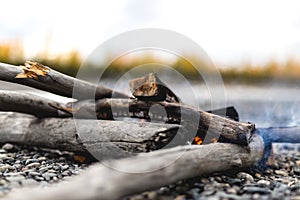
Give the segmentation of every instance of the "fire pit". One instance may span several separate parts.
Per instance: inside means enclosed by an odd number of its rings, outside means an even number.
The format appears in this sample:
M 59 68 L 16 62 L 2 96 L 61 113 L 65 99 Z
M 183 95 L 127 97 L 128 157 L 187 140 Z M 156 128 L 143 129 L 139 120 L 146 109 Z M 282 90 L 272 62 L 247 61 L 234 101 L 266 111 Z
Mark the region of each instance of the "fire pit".
M 0 79 L 26 85 L 68 97 L 72 95 L 74 81 L 81 86 L 82 94 L 77 102 L 72 102 L 64 104 L 36 96 L 13 92 L 5 91 L 0 92 L 0 110 L 18 112 L 26 114 L 8 113 L 0 115 L 0 126 L 4 133 L 0 135 L 0 141 L 4 143 L 29 144 L 34 146 L 66 150 L 78 153 L 85 158 L 95 158 L 102 161 L 102 164 L 96 164 L 64 186 L 53 186 L 49 190 L 18 192 L 11 194 L 10 198 L 15 199 L 23 197 L 30 197 L 38 199 L 61 199 L 70 198 L 83 199 L 90 198 L 117 199 L 132 194 L 160 187 L 198 176 L 205 176 L 209 174 L 252 167 L 256 165 L 258 170 L 265 170 L 270 159 L 272 143 L 285 142 L 300 143 L 299 127 L 259 129 L 252 123 L 239 122 L 238 112 L 232 107 L 205 112 L 181 103 L 179 98 L 160 80 L 153 74 L 130 81 L 133 97 L 120 93 L 113 94 L 112 90 L 66 76 L 36 62 L 27 62 L 23 68 L 0 63 Z M 245 186 L 241 191 L 257 193 L 269 193 L 262 190 Z M 252 175 L 240 173 L 238 176 L 250 182 L 254 182 Z M 95 99 L 84 99 L 86 91 L 95 91 Z M 82 189 L 82 183 L 92 184 L 87 190 L 79 194 L 73 192 Z M 210 181 L 203 179 L 201 183 L 209 185 Z M 147 122 L 153 118 L 157 118 L 156 123 Z M 137 117 L 140 121 L 124 120 Z M 163 109 L 165 113 L 158 109 L 152 109 L 156 106 Z M 118 184 L 126 180 L 131 180 L 126 184 Z M 274 171 L 275 174 L 285 175 L 279 171 Z M 227 179 L 220 177 L 218 183 Z M 114 158 L 123 158 L 116 160 L 110 160 Z

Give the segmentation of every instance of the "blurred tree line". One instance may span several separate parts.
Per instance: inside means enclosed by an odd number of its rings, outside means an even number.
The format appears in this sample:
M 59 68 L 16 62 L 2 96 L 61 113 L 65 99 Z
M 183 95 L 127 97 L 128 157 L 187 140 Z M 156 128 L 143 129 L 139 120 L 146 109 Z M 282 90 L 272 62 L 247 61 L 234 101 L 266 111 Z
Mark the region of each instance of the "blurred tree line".
M 291 58 L 286 61 L 281 63 L 274 60 L 270 61 L 264 65 L 259 66 L 259 65 L 246 64 L 236 67 L 219 68 L 221 74 L 225 82 L 248 83 L 254 83 L 274 81 L 281 82 L 300 82 L 300 62 Z M 63 73 L 73 76 L 76 76 L 78 70 L 83 60 L 79 52 L 75 50 L 73 50 L 68 53 L 50 57 L 44 53 L 38 55 L 33 58 L 25 58 L 24 54 L 24 50 L 19 40 L 15 40 L 8 42 L 0 42 L 0 62 L 3 62 L 18 65 L 24 64 L 25 60 L 33 60 L 43 64 Z M 103 75 L 108 78 L 125 72 L 136 66 L 149 63 L 158 63 L 163 62 L 154 56 L 148 55 L 143 56 L 128 60 L 124 59 L 117 60 L 110 65 L 109 69 Z M 187 78 L 193 80 L 201 78 L 198 72 L 191 63 L 181 57 L 166 64 L 176 70 Z M 91 67 L 88 69 L 92 73 L 98 70 L 101 65 L 96 65 L 91 63 Z M 209 68 L 204 61 L 201 65 L 203 70 L 210 72 Z

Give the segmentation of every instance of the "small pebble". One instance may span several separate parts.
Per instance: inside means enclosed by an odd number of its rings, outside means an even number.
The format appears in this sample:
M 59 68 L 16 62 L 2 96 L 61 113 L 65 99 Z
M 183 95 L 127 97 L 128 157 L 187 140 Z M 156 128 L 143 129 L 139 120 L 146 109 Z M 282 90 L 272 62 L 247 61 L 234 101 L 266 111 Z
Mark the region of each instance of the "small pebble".
M 206 178 L 201 178 L 201 182 L 205 184 L 207 184 L 211 182 Z
M 0 179 L 0 186 L 4 186 L 7 185 L 7 181 L 3 179 Z
M 4 154 L 8 152 L 4 149 L 0 149 L 0 154 Z
M 237 194 L 238 191 L 234 188 L 229 188 L 225 191 L 227 191 L 227 193 L 232 194 Z
M 56 176 L 57 176 L 57 174 L 49 172 L 47 172 L 41 175 L 45 178 L 52 178 Z
M 27 159 L 25 163 L 25 165 L 27 165 L 31 163 L 37 163 L 38 161 L 38 159 Z
M 159 190 L 160 193 L 162 194 L 166 194 L 171 191 L 170 190 L 168 187 L 167 187 L 161 187 Z
M 40 162 L 46 161 L 48 159 L 45 157 L 39 157 L 36 159 Z
M 238 178 L 246 180 L 245 181 L 245 183 L 253 183 L 254 181 L 253 177 L 249 174 L 244 172 L 239 172 L 237 175 Z
M 57 174 L 56 173 L 58 172 L 52 169 L 51 169 L 46 172 L 51 173 Z
M 27 174 L 33 177 L 36 176 L 40 176 L 40 173 L 35 171 L 32 171 Z
M 44 181 L 46 179 L 43 177 L 39 176 L 35 176 L 34 179 L 38 181 Z
M 275 174 L 283 176 L 288 176 L 288 173 L 282 170 L 275 170 L 275 172 L 274 170 Z
M 61 173 L 63 176 L 69 176 L 71 173 L 67 171 L 65 171 Z
M 14 167 L 8 164 L 4 164 L 3 166 L 0 166 L 0 172 L 4 172 L 8 170 L 13 170 L 14 168 Z
M 69 169 L 69 165 L 64 165 L 60 168 L 64 171 L 66 170 Z
M 242 189 L 243 192 L 252 193 L 266 194 L 270 194 L 271 192 L 269 189 L 265 188 L 258 187 L 252 186 L 247 186 Z
M 28 168 L 36 168 L 40 167 L 41 164 L 38 162 L 35 162 L 31 163 L 25 166 Z
M 3 145 L 2 148 L 4 150 L 9 152 L 10 151 L 14 150 L 15 147 L 13 147 L 15 146 L 9 143 L 7 143 Z
M 270 185 L 270 181 L 264 180 L 259 180 L 257 183 L 260 185 L 265 186 L 269 186 Z

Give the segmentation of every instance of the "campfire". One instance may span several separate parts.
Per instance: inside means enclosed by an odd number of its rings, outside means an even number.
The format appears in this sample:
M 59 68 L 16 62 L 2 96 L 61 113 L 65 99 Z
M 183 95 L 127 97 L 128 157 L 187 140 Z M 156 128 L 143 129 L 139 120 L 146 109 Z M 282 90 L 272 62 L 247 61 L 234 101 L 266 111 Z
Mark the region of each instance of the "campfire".
M 98 163 L 91 167 L 83 174 L 73 179 L 70 183 L 63 186 L 56 186 L 46 190 L 36 191 L 28 190 L 23 194 L 37 199 L 49 199 L 68 198 L 85 199 L 92 194 L 92 198 L 115 199 L 131 194 L 169 184 L 175 181 L 216 172 L 252 166 L 258 163 L 265 165 L 271 151 L 272 142 L 300 142 L 299 128 L 281 128 L 257 129 L 253 123 L 240 122 L 238 114 L 234 107 L 221 108 L 217 110 L 205 111 L 181 103 L 180 98 L 165 85 L 155 74 L 151 74 L 131 80 L 129 84 L 132 96 L 70 77 L 55 71 L 37 62 L 28 61 L 21 67 L 0 63 L 0 80 L 21 84 L 66 97 L 72 98 L 74 86 L 80 94 L 75 102 L 63 103 L 32 95 L 19 92 L 5 91 L 0 91 L 0 111 L 6 111 L 0 115 L 0 127 L 3 131 L 0 135 L 1 144 L 6 142 L 71 151 L 84 157 L 95 158 L 105 163 L 108 158 L 112 168 L 108 168 Z M 77 194 L 71 193 L 82 188 L 81 182 L 90 182 L 89 192 Z M 11 195 L 12 200 L 23 196 L 21 191 Z M 87 94 L 92 92 L 96 94 L 94 99 L 86 99 Z M 128 185 L 118 184 L 123 180 L 132 180 Z M 162 177 L 160 180 L 154 177 Z M 176 159 L 169 163 L 172 158 Z

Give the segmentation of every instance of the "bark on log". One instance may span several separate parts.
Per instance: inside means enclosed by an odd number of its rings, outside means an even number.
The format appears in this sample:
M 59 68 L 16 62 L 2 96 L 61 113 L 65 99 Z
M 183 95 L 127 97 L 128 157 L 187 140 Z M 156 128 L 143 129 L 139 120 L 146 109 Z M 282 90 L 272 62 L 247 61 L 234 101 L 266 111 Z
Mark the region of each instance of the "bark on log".
M 166 111 L 168 119 L 179 119 L 178 123 L 182 124 L 184 127 L 189 128 L 187 138 L 187 140 L 192 141 L 195 136 L 195 130 L 198 136 L 203 140 L 207 136 L 203 143 L 210 143 L 213 138 L 219 138 L 219 141 L 235 143 L 242 145 L 247 145 L 250 138 L 255 128 L 254 124 L 248 123 L 238 122 L 219 116 L 176 103 L 160 102 L 147 102 L 130 99 L 103 99 L 96 102 L 94 101 L 88 100 L 71 103 L 65 105 L 61 104 L 55 105 L 51 105 L 64 111 L 69 112 L 77 118 L 95 118 L 96 115 L 100 119 L 113 119 L 115 115 L 113 113 L 120 114 L 124 113 L 128 116 L 132 113 L 143 113 L 144 117 L 149 117 L 149 110 L 155 106 L 159 106 L 163 109 L 153 109 L 152 114 L 160 116 Z
M 0 111 L 7 111 L 24 113 L 33 115 L 39 117 L 69 117 L 73 116 L 66 112 L 62 111 L 61 111 L 50 106 L 49 107 L 49 103 L 51 104 L 55 104 L 56 102 L 50 100 L 36 95 L 29 94 L 17 92 L 8 91 L 4 91 L 0 90 Z
M 76 84 L 76 91 L 81 94 L 76 98 L 81 99 L 85 99 L 91 97 L 86 94 L 95 94 L 95 99 L 109 98 L 113 97 L 120 98 L 128 98 L 128 95 L 117 92 L 113 92 L 111 89 L 97 85 L 65 75 L 54 70 L 50 68 L 35 62 L 27 61 L 23 67 L 21 67 L 3 63 L 0 62 L 0 80 L 16 83 L 28 86 L 63 96 L 72 98 L 74 85 Z
M 251 166 L 262 158 L 264 151 L 264 145 L 262 140 L 259 136 L 254 135 L 251 142 L 247 148 L 232 144 L 224 144 L 220 143 L 198 146 L 199 145 L 177 147 L 170 149 L 156 151 L 130 158 L 110 161 L 108 168 L 100 163 L 90 167 L 80 175 L 74 178 L 68 183 L 55 185 L 49 188 L 43 189 L 22 189 L 18 191 L 11 192 L 6 198 L 8 200 L 28 199 L 35 200 L 41 199 L 50 200 L 54 199 L 59 200 L 73 199 L 71 200 L 117 199 L 129 195 L 161 187 L 175 182 L 181 180 L 211 173 Z
M 75 121 L 71 118 L 49 118 L 39 119 L 29 115 L 14 113 L 0 113 L 0 143 L 4 143 L 8 142 L 12 143 L 64 150 L 89 154 L 90 153 L 98 159 L 129 156 L 133 153 L 146 152 L 158 149 L 168 144 L 176 134 L 180 126 L 179 125 L 161 124 L 121 121 L 83 120 L 77 120 Z
M 17 112 L 35 115 L 35 116 L 40 117 L 72 117 L 72 112 L 73 108 L 72 107 L 68 112 L 62 111 L 68 107 L 64 106 L 58 109 L 60 103 L 36 95 L 19 92 L 0 90 L 0 111 L 8 111 Z M 237 112 L 234 107 L 227 107 L 227 108 L 211 111 L 207 111 L 207 112 L 216 114 L 223 117 L 227 117 L 236 121 L 239 121 L 239 117 Z M 49 106 L 49 104 L 52 105 L 53 106 Z M 121 106 L 123 107 L 127 105 Z

